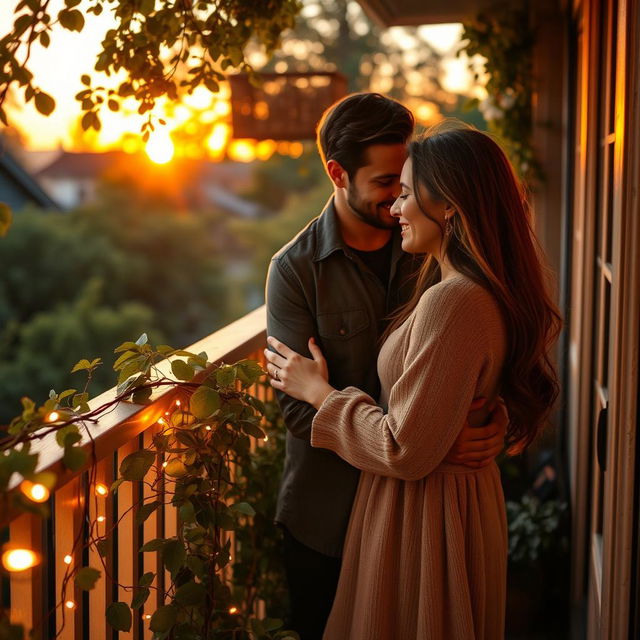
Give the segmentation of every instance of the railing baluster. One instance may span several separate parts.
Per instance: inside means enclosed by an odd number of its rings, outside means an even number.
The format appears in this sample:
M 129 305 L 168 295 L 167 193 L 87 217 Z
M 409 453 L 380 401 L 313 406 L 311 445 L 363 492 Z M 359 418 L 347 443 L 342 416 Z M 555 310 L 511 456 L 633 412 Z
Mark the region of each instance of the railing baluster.
M 135 515 L 137 511 L 138 493 L 138 485 L 134 482 L 124 482 L 118 487 L 117 499 L 119 524 L 118 529 L 118 556 L 117 560 L 118 568 L 118 600 L 130 604 L 133 594 L 131 587 L 137 584 L 139 578 L 137 569 L 138 565 L 137 560 L 139 545 L 138 527 L 135 523 Z M 136 438 L 125 445 L 118 450 L 118 468 L 124 458 L 138 449 L 138 439 Z M 138 626 L 135 618 L 130 632 L 119 632 L 119 639 L 127 639 L 138 640 Z
M 158 590 L 162 583 L 159 578 L 162 565 L 157 552 L 143 553 L 143 573 L 150 572 L 155 573 L 155 577 L 151 585 L 151 592 L 145 606 L 136 613 L 142 617 L 145 611 L 152 612 L 163 604 L 163 599 Z M 162 525 L 162 508 L 160 507 L 153 512 L 145 522 L 143 526 L 143 539 L 147 541 L 156 538 L 162 537 L 163 532 Z M 159 485 L 155 491 L 145 483 L 143 487 L 143 496 L 145 503 L 152 502 L 152 498 L 160 501 L 164 500 L 164 496 Z M 159 430 L 159 426 L 155 425 L 143 433 L 143 447 L 148 450 L 153 450 L 153 437 Z M 143 638 L 147 640 L 151 640 L 153 634 L 149 628 L 148 620 L 142 618 Z M 147 481 L 153 483 L 156 478 L 155 464 L 147 475 Z M 156 465 L 160 466 L 162 461 L 157 455 Z
M 37 627 L 37 634 L 33 638 L 44 638 L 44 634 L 41 626 L 43 613 L 43 572 L 40 564 L 25 571 L 10 574 L 11 621 L 16 624 L 21 624 L 28 630 Z M 10 540 L 12 546 L 32 550 L 42 559 L 44 546 L 43 537 L 42 521 L 38 516 L 31 514 L 25 514 L 15 519 L 10 525 Z
M 54 560 L 56 610 L 56 631 L 60 633 L 57 640 L 74 640 L 82 636 L 82 592 L 76 586 L 72 574 L 74 570 L 82 567 L 83 546 L 84 542 L 82 517 L 84 504 L 84 497 L 82 487 L 82 476 L 77 476 L 55 492 L 55 503 L 54 525 L 55 537 Z
M 93 527 L 94 537 L 107 535 L 106 555 L 103 559 L 94 547 L 89 548 L 89 565 L 100 570 L 103 575 L 89 595 L 89 634 L 90 640 L 106 640 L 108 631 L 105 621 L 106 617 L 106 608 L 112 599 L 112 585 L 110 579 L 113 575 L 113 553 L 109 533 L 113 527 L 113 500 L 111 492 L 106 497 L 96 496 L 90 487 L 89 498 L 89 516 Z M 113 459 L 109 456 L 97 464 L 95 475 L 95 482 L 110 487 L 114 480 Z

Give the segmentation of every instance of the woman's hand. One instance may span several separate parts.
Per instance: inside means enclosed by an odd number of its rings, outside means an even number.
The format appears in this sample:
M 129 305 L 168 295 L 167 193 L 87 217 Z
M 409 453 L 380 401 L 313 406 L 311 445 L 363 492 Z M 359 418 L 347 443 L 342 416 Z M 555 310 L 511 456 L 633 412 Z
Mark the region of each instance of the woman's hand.
M 319 347 L 315 343 L 313 338 L 309 339 L 308 347 L 313 359 L 306 358 L 297 353 L 281 342 L 272 337 L 268 337 L 267 342 L 276 352 L 265 349 L 264 353 L 268 362 L 267 370 L 271 378 L 271 386 L 299 400 L 307 402 L 318 409 L 326 397 L 334 389 L 328 383 L 328 370 L 326 362 Z

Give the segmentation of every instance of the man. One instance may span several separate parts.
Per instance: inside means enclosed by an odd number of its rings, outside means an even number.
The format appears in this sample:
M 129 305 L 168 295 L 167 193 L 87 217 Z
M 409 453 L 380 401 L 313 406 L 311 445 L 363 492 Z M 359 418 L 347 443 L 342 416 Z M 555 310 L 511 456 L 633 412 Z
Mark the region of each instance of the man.
M 390 315 L 409 298 L 421 260 L 401 251 L 399 229 L 389 210 L 400 192 L 399 178 L 406 155 L 406 144 L 415 126 L 412 114 L 400 104 L 373 92 L 348 96 L 325 112 L 318 128 L 318 147 L 335 192 L 323 212 L 272 258 L 267 281 L 267 332 L 300 353 L 309 356 L 308 339 L 313 336 L 327 360 L 330 384 L 338 389 L 354 385 L 376 398 L 380 392 L 376 363 L 379 339 Z M 309 446 L 314 408 L 278 391 L 277 395 L 287 428 L 287 450 L 276 518 L 284 530 L 284 560 L 291 600 L 292 617 L 290 625 L 305 640 L 320 639 L 335 595 L 340 567 L 340 557 L 360 472 L 331 452 Z M 507 417 L 500 411 L 499 423 L 480 428 L 465 427 L 446 461 L 476 465 L 486 464 L 502 449 Z

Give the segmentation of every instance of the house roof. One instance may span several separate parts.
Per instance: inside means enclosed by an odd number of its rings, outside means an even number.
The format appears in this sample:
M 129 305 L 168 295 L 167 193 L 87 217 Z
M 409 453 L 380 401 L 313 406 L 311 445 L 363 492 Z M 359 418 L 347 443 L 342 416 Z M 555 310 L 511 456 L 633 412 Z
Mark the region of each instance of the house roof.
M 42 169 L 36 174 L 38 177 L 53 178 L 71 177 L 80 178 L 96 178 L 103 174 L 119 160 L 126 157 L 125 153 L 121 151 L 109 151 L 105 152 L 62 152 L 53 162 Z
M 32 175 L 26 171 L 14 156 L 3 146 L 0 150 L 0 174 L 6 177 L 21 195 L 20 198 L 33 203 L 42 208 L 59 210 L 60 207 L 47 193 Z
M 494 4 L 496 0 L 357 0 L 370 17 L 378 23 L 385 27 L 401 25 L 415 25 L 460 22 L 467 20 L 482 10 Z

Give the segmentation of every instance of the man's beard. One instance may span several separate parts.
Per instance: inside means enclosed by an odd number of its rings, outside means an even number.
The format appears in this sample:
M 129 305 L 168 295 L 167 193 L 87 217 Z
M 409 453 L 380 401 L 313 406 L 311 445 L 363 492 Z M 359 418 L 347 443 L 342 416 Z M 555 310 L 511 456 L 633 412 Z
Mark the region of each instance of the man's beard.
M 392 206 L 393 201 L 382 202 L 375 205 L 369 202 L 363 201 L 360 197 L 353 183 L 349 183 L 347 190 L 347 202 L 357 218 L 368 225 L 378 229 L 392 229 L 397 226 L 397 222 L 394 218 L 390 221 L 384 220 L 382 216 L 389 211 L 384 205 Z

